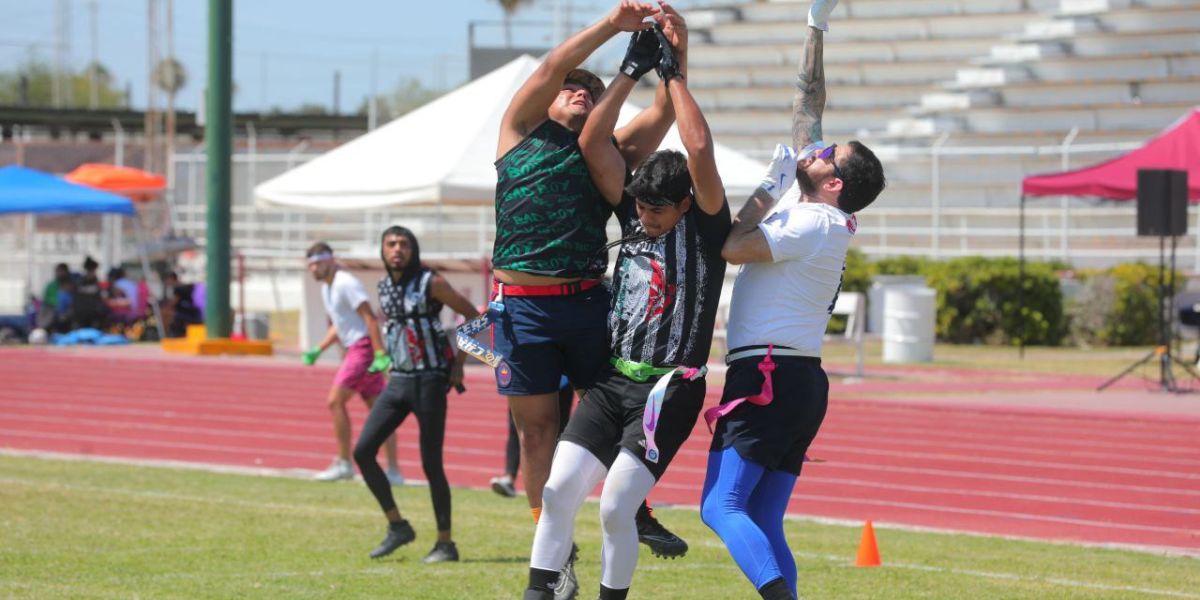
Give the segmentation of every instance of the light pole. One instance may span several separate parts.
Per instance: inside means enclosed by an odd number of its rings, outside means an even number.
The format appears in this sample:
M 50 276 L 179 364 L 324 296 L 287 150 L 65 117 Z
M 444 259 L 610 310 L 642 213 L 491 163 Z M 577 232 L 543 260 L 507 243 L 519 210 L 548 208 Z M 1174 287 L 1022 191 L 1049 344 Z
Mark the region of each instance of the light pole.
M 208 339 L 228 338 L 231 332 L 232 316 L 230 311 L 231 225 L 231 179 L 230 175 L 232 124 L 231 111 L 232 63 L 232 0 L 209 0 L 207 113 L 205 137 L 206 141 L 207 222 L 206 233 L 207 284 L 205 325 Z

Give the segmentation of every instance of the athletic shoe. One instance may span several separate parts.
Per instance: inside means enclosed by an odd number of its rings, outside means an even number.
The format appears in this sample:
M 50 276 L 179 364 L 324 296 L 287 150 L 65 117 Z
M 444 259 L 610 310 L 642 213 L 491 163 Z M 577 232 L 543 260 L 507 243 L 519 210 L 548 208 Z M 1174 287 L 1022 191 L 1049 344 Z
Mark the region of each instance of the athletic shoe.
M 455 543 L 451 541 L 449 542 L 437 542 L 434 547 L 422 560 L 423 563 L 454 562 L 459 561 L 459 555 Z
M 565 565 L 561 571 L 559 578 L 554 587 L 554 600 L 574 600 L 578 592 L 578 582 L 575 573 L 574 566 L 578 553 L 578 547 L 573 543 L 571 552 Z
M 398 522 L 389 523 L 387 535 L 381 543 L 375 549 L 370 552 L 370 558 L 375 559 L 387 556 L 402 546 L 413 541 L 416 535 L 410 523 L 406 520 L 402 520 Z
M 653 516 L 652 509 L 643 504 L 636 514 L 636 522 L 639 541 L 648 546 L 654 556 L 662 558 L 675 558 L 684 556 L 688 550 L 688 545 L 684 540 L 668 530 Z
M 511 498 L 517 495 L 514 485 L 513 477 L 506 475 L 491 478 L 490 483 L 492 491 L 501 496 Z
M 405 482 L 405 479 L 403 474 L 398 467 L 388 469 L 385 473 L 387 479 L 392 486 L 403 486 Z
M 327 469 L 316 474 L 313 479 L 319 481 L 333 481 L 354 478 L 354 469 L 349 461 L 335 458 L 331 464 Z

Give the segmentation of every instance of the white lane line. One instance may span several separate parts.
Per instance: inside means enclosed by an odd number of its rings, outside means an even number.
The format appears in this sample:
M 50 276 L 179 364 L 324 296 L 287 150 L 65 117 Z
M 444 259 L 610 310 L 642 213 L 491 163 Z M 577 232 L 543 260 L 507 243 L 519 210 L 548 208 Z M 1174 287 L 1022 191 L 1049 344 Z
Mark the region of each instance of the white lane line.
M 850 454 L 863 454 L 873 456 L 898 457 L 919 460 L 967 461 L 974 463 L 1013 466 L 1028 468 L 1056 468 L 1077 471 L 1087 471 L 1116 474 L 1200 481 L 1200 471 L 1164 471 L 1136 468 L 1125 468 L 1106 465 L 1083 465 L 1071 463 L 1010 459 L 972 455 L 959 455 L 929 452 L 903 452 L 885 449 L 872 449 L 853 446 L 840 446 L 821 443 L 819 449 Z
M 322 443 L 328 440 L 328 426 L 324 423 L 319 429 L 311 421 L 306 423 L 313 432 L 312 434 L 296 433 L 278 433 L 268 430 L 238 430 L 165 424 L 152 424 L 134 421 L 109 420 L 85 422 L 78 418 L 38 415 L 23 415 L 17 418 L 0 416 L 0 429 L 5 420 L 15 421 L 17 425 L 28 422 L 37 422 L 49 424 L 77 426 L 83 424 L 94 430 L 103 428 L 118 429 L 131 429 L 137 431 L 151 431 L 220 437 L 245 438 L 249 437 L 262 440 L 282 440 L 307 443 Z M 451 437 L 458 440 L 471 439 L 494 441 L 496 437 L 485 433 L 455 432 Z M 262 419 L 249 419 L 248 422 L 263 425 Z M 190 419 L 179 419 L 180 422 L 190 422 Z M 402 434 L 410 430 L 400 429 Z
M 939 444 L 946 440 L 977 442 L 983 440 L 994 440 L 996 444 L 1008 447 L 1037 447 L 1046 443 L 1046 435 L 1007 435 L 995 432 L 995 428 L 979 431 L 967 431 L 917 424 L 909 426 L 885 422 L 875 422 L 856 417 L 852 420 L 830 421 L 822 426 L 822 435 L 854 435 L 849 433 L 841 434 L 842 431 L 851 431 L 877 437 L 884 435 L 903 439 L 920 438 Z M 1100 448 L 1106 450 L 1123 450 L 1144 451 L 1154 453 L 1169 452 L 1195 455 L 1197 451 L 1194 442 L 1195 436 L 1186 437 L 1180 446 L 1171 446 L 1164 444 L 1162 439 L 1151 434 L 1139 436 L 1143 440 L 1151 436 L 1155 443 L 1139 443 L 1113 440 L 1108 432 L 1085 432 L 1085 437 L 1068 437 L 1054 436 L 1054 446 L 1062 447 Z M 1081 432 L 1075 431 L 1070 432 L 1075 435 Z
M 1101 482 L 1079 481 L 1056 478 L 1035 477 L 928 468 L 883 466 L 870 464 L 838 461 L 811 463 L 806 467 L 801 481 L 816 480 L 819 476 L 813 473 L 837 473 L 845 471 L 863 470 L 882 473 L 879 480 L 886 481 L 897 473 L 929 477 L 943 477 L 1061 487 L 1106 490 L 1122 492 L 1162 495 L 1200 496 L 1200 490 L 1185 490 L 1152 486 L 1141 486 Z M 707 472 L 703 462 L 696 465 L 680 462 L 680 456 L 708 458 L 708 450 L 693 450 L 686 447 L 677 454 L 676 461 L 672 463 L 669 473 L 696 473 L 702 476 Z M 818 449 L 814 456 L 822 456 Z
M 974 472 L 957 470 L 891 466 L 838 461 L 834 462 L 813 464 L 814 468 L 827 468 L 837 470 L 866 470 L 889 474 L 900 473 L 924 476 L 941 476 L 962 478 L 1053 485 L 1157 494 L 1168 494 L 1200 497 L 1200 489 L 1189 489 L 1167 488 L 1156 486 L 1134 485 L 1104 482 L 1082 481 L 1064 479 Z
M 165 410 L 150 410 L 135 408 L 125 408 L 107 407 L 85 404 L 71 405 L 67 403 L 55 403 L 55 411 L 66 412 L 76 415 L 75 423 L 89 415 L 98 414 L 145 418 L 164 418 L 191 421 L 260 425 L 264 424 L 264 417 L 246 417 L 212 413 L 203 411 L 194 413 Z M 272 424 L 285 425 L 290 428 L 319 429 L 324 432 L 328 429 L 328 424 L 318 418 L 310 419 L 289 419 L 285 417 L 271 416 L 269 420 Z M 472 419 L 455 417 L 454 422 L 455 426 L 464 425 L 472 429 L 506 431 L 503 420 L 485 419 Z M 29 409 L 39 411 L 46 411 L 45 403 L 21 402 L 4 402 L 0 398 L 0 407 Z M 19 415 L 18 420 L 27 416 Z M 326 411 L 321 411 L 322 418 Z
M 807 476 L 803 478 L 806 484 L 821 483 L 832 485 L 850 485 L 893 490 L 992 498 L 1059 503 L 1152 512 L 1165 512 L 1173 514 L 1183 514 L 1200 515 L 1200 509 L 1143 504 L 1139 503 L 1106 501 L 1087 498 L 972 490 L 938 487 L 897 484 L 856 479 L 829 477 Z
M 923 435 L 915 432 L 912 437 L 903 437 L 894 432 L 888 433 L 886 437 L 876 436 L 843 434 L 823 431 L 819 434 L 823 441 L 828 441 L 860 445 L 864 443 L 878 447 L 883 440 L 887 445 L 925 447 L 934 446 L 941 448 L 978 452 L 1024 454 L 1062 458 L 1068 456 L 1073 459 L 1088 458 L 1102 460 L 1113 460 L 1200 467 L 1200 452 L 1193 440 L 1188 449 L 1193 458 L 1178 458 L 1144 455 L 1134 456 L 1108 446 L 1105 452 L 1084 451 L 1074 448 L 1064 448 L 1059 445 L 1059 440 L 1055 440 L 1053 449 L 1021 445 L 1010 440 L 1005 443 L 986 444 L 978 443 L 948 442 L 936 439 L 937 435 Z M 1162 451 L 1157 446 L 1155 451 Z
M 857 504 L 917 510 L 940 514 L 951 513 L 959 514 L 1067 524 L 1102 529 L 1117 529 L 1141 532 L 1151 532 L 1179 534 L 1183 536 L 1196 535 L 1199 531 L 1182 527 L 1163 527 L 1147 525 L 1129 524 L 1056 516 L 1032 514 L 1023 512 L 976 509 L 919 503 L 819 495 L 795 493 L 791 496 L 792 500 L 820 502 L 826 504 Z
M 127 438 L 93 435 L 33 432 L 0 428 L 0 439 L 6 436 L 57 442 L 72 442 L 102 444 L 116 444 L 143 447 L 195 450 L 254 456 L 274 456 L 320 460 L 328 460 L 328 454 L 323 452 L 283 450 L 269 447 L 240 447 L 228 445 L 167 441 L 150 441 Z M 496 456 L 496 451 L 467 447 L 446 448 L 446 454 L 460 454 L 492 457 Z M 419 443 L 415 441 L 398 442 L 398 447 L 406 449 L 418 449 Z M 252 433 L 241 437 L 256 437 Z M 450 467 L 453 463 L 447 462 L 445 466 Z

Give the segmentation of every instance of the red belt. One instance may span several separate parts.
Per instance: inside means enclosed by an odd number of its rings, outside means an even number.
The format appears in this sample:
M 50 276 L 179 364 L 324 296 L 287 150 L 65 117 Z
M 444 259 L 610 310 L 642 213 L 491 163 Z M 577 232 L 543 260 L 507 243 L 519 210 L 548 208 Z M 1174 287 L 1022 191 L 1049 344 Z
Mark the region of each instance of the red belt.
M 602 279 L 586 279 L 574 282 L 546 285 L 512 285 L 494 281 L 493 286 L 493 294 L 498 293 L 503 285 L 503 295 L 516 297 L 525 296 L 566 296 L 581 293 L 601 285 Z

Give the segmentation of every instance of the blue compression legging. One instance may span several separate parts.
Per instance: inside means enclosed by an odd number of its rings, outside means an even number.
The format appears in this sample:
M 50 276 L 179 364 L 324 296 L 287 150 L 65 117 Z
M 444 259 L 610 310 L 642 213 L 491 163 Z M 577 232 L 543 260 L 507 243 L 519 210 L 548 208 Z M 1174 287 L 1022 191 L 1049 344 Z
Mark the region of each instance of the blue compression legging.
M 707 473 L 702 495 L 701 515 L 703 520 L 723 541 L 737 564 L 757 589 L 783 576 L 793 594 L 797 593 L 797 572 L 795 562 L 784 535 L 783 518 L 797 476 L 784 471 L 769 470 L 757 463 L 742 458 L 732 446 L 721 451 L 709 453 Z

